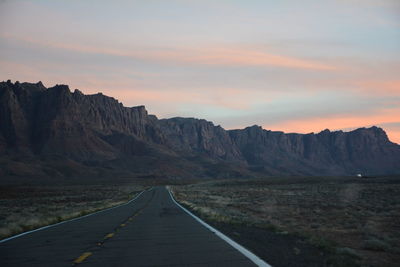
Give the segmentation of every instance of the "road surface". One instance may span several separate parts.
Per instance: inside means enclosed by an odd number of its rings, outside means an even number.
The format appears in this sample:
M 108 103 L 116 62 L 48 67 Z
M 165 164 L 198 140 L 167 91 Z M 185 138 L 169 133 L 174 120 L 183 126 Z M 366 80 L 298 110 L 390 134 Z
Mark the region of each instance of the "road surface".
M 156 187 L 144 192 L 133 201 L 125 205 L 24 235 L 4 242 L 0 243 L 0 266 L 113 266 L 257 266 L 242 253 L 223 240 L 216 234 L 205 227 L 194 218 L 188 214 L 173 201 L 168 191 L 163 187 Z

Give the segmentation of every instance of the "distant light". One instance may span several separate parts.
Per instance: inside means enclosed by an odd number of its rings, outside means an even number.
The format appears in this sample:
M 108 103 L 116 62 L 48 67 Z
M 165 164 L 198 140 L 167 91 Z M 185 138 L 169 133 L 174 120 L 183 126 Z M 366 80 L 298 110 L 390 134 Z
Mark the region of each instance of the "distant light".
M 357 174 L 357 177 L 362 178 L 362 174 Z

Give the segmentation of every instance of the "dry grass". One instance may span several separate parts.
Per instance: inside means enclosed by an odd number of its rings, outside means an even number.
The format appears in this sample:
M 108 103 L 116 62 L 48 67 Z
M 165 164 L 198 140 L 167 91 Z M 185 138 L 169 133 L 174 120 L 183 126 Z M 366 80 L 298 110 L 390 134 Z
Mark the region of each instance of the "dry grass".
M 259 180 L 238 180 L 209 182 L 195 185 L 173 186 L 174 193 L 178 200 L 209 219 L 224 222 L 252 224 L 261 227 L 265 227 L 278 232 L 291 233 L 307 237 L 312 244 L 327 249 L 334 249 L 337 253 L 350 255 L 360 259 L 361 266 L 396 266 L 400 260 L 400 178 L 373 178 L 365 179 L 316 177 L 314 178 L 278 178 Z
M 63 186 L 0 186 L 0 239 L 43 226 L 59 222 L 65 220 L 77 217 L 103 209 L 118 205 L 126 202 L 133 197 L 139 192 L 147 187 L 143 185 L 67 185 Z

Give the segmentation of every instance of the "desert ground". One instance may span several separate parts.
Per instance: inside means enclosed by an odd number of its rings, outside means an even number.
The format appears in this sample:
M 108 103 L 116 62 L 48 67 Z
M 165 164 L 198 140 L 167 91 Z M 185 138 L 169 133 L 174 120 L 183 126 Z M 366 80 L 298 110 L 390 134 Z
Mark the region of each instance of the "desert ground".
M 301 266 L 397 266 L 400 261 L 400 177 L 359 178 L 343 177 L 277 177 L 257 180 L 231 180 L 211 181 L 190 185 L 172 187 L 175 197 L 188 208 L 252 250 L 274 266 L 291 266 L 295 260 Z

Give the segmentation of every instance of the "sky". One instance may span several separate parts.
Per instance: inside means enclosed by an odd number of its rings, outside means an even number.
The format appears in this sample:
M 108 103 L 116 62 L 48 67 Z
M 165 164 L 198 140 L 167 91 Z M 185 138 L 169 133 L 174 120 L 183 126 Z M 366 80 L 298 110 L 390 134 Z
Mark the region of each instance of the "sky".
M 160 118 L 180 116 L 207 119 L 227 129 L 242 128 L 257 124 L 266 129 L 300 133 L 319 132 L 327 128 L 331 130 L 348 130 L 375 125 L 385 129 L 391 141 L 400 143 L 400 0 L 306 0 L 302 1 L 250 0 L 117 0 L 113 1 L 83 0 L 0 0 L 0 80 L 27 82 L 42 81 L 48 88 L 57 84 L 68 84 L 72 90 L 76 88 L 87 94 L 101 92 L 117 99 L 126 106 L 145 105 L 148 111 Z

